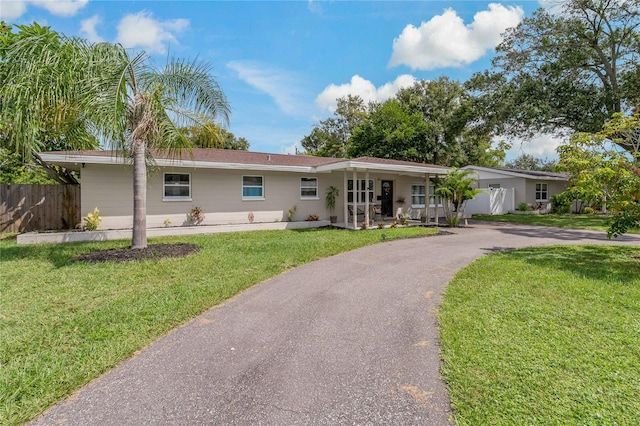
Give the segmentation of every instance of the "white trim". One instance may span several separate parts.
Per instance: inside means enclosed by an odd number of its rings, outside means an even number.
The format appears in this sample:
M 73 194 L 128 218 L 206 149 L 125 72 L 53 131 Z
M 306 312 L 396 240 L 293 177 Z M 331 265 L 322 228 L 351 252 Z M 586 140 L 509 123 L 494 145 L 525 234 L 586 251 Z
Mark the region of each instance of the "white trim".
M 461 168 L 461 170 L 472 170 L 478 172 L 486 172 L 498 174 L 506 176 L 514 177 L 518 177 L 540 181 L 541 180 L 568 181 L 568 176 L 564 177 L 545 175 L 535 175 L 527 174 L 526 171 L 513 171 L 503 170 L 492 168 L 469 165 Z M 480 175 L 479 179 L 486 180 L 490 180 L 483 178 Z
M 192 180 L 191 173 L 189 173 L 171 171 L 171 172 L 163 172 L 162 191 L 162 201 L 169 202 L 192 201 Z M 173 187 L 186 187 L 188 186 L 189 194 L 187 197 L 177 196 L 166 196 L 166 186 Z M 167 185 L 166 176 L 171 174 L 176 175 L 187 175 L 189 179 L 188 185 L 183 185 L 179 183 L 175 184 L 177 183 Z
M 315 166 L 294 166 L 263 164 L 235 163 L 208 161 L 198 161 L 187 159 L 172 159 L 158 158 L 154 160 L 158 166 L 167 167 L 218 169 L 255 171 L 281 171 L 301 173 L 328 173 L 339 170 L 351 171 L 390 172 L 413 176 L 421 176 L 427 173 L 438 175 L 445 175 L 450 168 L 417 164 L 388 164 L 348 160 Z M 49 162 L 81 165 L 82 163 L 107 165 L 122 164 L 130 164 L 131 162 L 121 156 L 104 155 L 104 156 L 76 154 L 68 154 L 64 152 L 58 153 L 41 153 L 42 160 Z
M 300 185 L 299 192 L 300 200 L 319 200 L 319 181 L 318 177 L 310 176 L 305 176 L 300 178 Z M 303 179 L 311 180 L 315 180 L 316 186 L 315 184 L 315 189 L 316 195 L 314 196 L 306 196 L 302 195 L 302 192 L 303 188 L 302 183 Z M 307 189 L 313 188 L 311 187 L 303 187 Z
M 424 182 L 420 183 L 411 183 L 410 186 L 411 208 L 424 208 L 425 204 L 413 204 L 414 193 L 413 192 L 413 187 L 416 186 L 424 188 L 425 193 L 421 194 L 416 194 L 416 196 L 424 198 L 425 202 L 426 203 L 428 197 L 427 192 L 427 190 Z
M 363 162 L 361 161 L 348 160 L 346 161 L 316 166 L 317 172 L 339 170 L 356 171 L 369 171 L 373 172 L 378 171 L 385 171 L 396 172 L 405 174 L 412 173 L 416 173 L 422 175 L 425 173 L 431 173 L 439 175 L 445 175 L 449 170 L 449 168 L 435 166 L 431 167 L 427 165 L 422 166 L 418 164 L 414 165 L 405 165 Z
M 548 183 L 544 182 L 534 182 L 534 193 L 535 201 L 538 202 L 548 202 L 549 200 L 549 187 Z M 543 192 L 547 194 L 546 198 L 538 198 L 537 199 L 539 191 L 541 193 Z M 540 191 L 537 190 L 537 185 L 544 185 L 546 188 L 542 191 L 542 186 Z
M 265 180 L 263 175 L 254 175 L 249 174 L 241 176 L 241 193 L 242 201 L 261 201 L 265 200 Z M 244 193 L 245 186 L 244 181 L 244 177 L 257 177 L 261 178 L 262 185 L 260 186 L 262 194 L 261 196 L 245 196 Z M 247 188 L 256 188 L 259 186 L 247 186 Z

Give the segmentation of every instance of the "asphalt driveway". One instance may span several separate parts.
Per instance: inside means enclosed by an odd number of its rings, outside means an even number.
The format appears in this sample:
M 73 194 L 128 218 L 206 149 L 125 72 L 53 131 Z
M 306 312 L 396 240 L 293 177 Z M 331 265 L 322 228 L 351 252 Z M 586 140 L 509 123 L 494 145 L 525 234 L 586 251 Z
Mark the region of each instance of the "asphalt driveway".
M 437 324 L 437 311 L 443 290 L 457 270 L 486 253 L 529 246 L 578 243 L 629 244 L 640 245 L 640 236 L 626 236 L 609 242 L 603 233 L 516 225 L 478 223 L 449 235 L 387 242 L 320 260 L 297 268 L 254 287 L 168 334 L 35 420 L 38 425 L 269 425 L 449 425 L 452 414 L 446 390 L 439 373 L 440 363 Z

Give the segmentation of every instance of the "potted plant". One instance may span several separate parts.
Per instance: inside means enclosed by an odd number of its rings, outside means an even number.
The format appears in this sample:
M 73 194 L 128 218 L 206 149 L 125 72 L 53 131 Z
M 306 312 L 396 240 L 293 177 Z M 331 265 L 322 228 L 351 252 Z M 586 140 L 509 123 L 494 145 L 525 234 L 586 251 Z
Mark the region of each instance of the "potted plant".
M 330 223 L 337 223 L 337 216 L 333 215 L 336 205 L 336 198 L 339 194 L 338 188 L 334 186 L 331 186 L 327 188 L 325 200 L 325 206 L 330 214 Z

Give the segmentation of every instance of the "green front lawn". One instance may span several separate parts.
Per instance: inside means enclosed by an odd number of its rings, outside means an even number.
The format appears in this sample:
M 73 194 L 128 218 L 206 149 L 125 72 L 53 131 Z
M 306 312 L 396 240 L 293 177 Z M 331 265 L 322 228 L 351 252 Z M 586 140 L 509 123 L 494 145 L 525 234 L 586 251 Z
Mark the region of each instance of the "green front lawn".
M 473 219 L 485 221 L 514 223 L 532 225 L 550 226 L 555 227 L 604 231 L 608 229 L 610 217 L 601 215 L 587 214 L 580 215 L 572 214 L 557 214 L 527 215 L 507 214 L 505 215 L 473 215 Z M 640 230 L 632 230 L 631 233 L 640 233 Z
M 0 240 L 0 425 L 18 424 L 28 420 L 175 327 L 246 288 L 304 263 L 381 241 L 383 232 L 387 240 L 434 233 L 435 230 L 417 227 L 353 232 L 341 230 L 265 231 L 165 238 L 150 241 L 151 243 L 178 242 L 194 243 L 202 248 L 200 252 L 184 258 L 142 262 L 90 264 L 69 262 L 74 256 L 95 250 L 127 247 L 128 241 L 76 244 L 17 246 L 13 240 Z
M 450 393 L 457 425 L 638 425 L 640 419 L 640 248 L 613 246 L 556 246 L 527 249 L 487 256 L 478 260 L 457 274 L 446 290 L 440 313 L 440 329 L 444 363 L 442 371 Z

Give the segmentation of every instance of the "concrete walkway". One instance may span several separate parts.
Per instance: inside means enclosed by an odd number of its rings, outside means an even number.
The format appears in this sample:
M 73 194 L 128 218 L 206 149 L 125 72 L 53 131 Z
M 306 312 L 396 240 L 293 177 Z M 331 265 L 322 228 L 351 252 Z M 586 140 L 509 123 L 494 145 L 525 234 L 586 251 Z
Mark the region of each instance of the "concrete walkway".
M 603 233 L 501 224 L 476 224 L 468 228 L 456 230 L 455 234 L 382 243 L 304 265 L 254 287 L 170 333 L 38 418 L 34 425 L 209 425 L 446 425 L 453 421 L 449 400 L 439 373 L 440 362 L 437 323 L 437 311 L 443 290 L 458 269 L 486 253 L 528 246 L 581 243 L 626 244 L 640 245 L 640 236 L 626 236 L 609 242 Z

